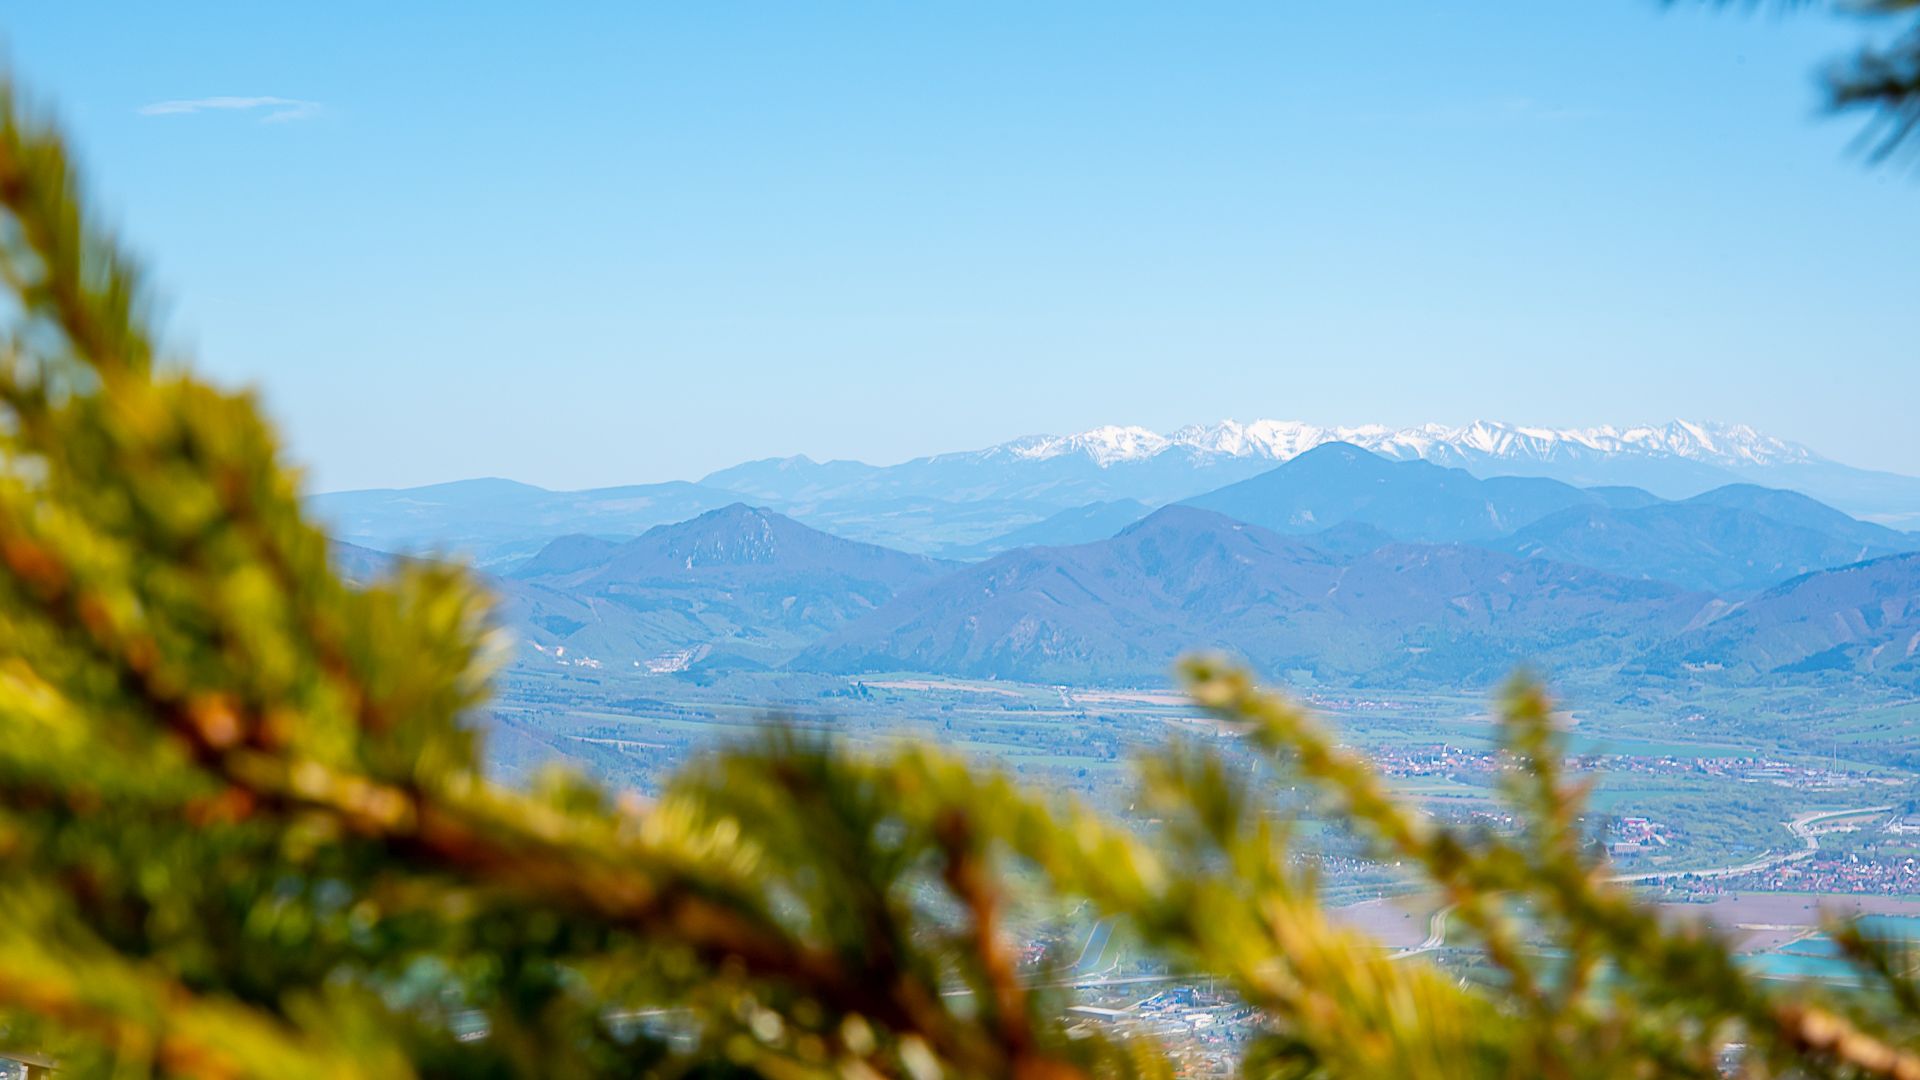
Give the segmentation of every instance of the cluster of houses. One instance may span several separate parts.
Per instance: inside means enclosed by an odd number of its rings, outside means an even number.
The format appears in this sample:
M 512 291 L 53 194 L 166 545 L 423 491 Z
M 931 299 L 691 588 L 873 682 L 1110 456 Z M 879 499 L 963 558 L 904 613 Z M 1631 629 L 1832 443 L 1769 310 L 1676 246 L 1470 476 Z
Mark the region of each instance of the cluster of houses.
M 1920 864 L 1914 857 L 1896 858 L 1864 857 L 1852 853 L 1844 855 L 1824 856 L 1782 864 L 1723 882 L 1728 891 L 1777 891 L 1901 896 L 1920 894 Z
M 1199 985 L 1178 984 L 1121 1008 L 1079 1004 L 1066 1010 L 1070 1033 L 1077 1029 L 1108 1029 L 1122 1035 L 1151 1038 L 1164 1046 L 1180 1076 L 1233 1076 L 1246 1042 L 1253 1032 L 1258 1015 L 1246 1005 Z

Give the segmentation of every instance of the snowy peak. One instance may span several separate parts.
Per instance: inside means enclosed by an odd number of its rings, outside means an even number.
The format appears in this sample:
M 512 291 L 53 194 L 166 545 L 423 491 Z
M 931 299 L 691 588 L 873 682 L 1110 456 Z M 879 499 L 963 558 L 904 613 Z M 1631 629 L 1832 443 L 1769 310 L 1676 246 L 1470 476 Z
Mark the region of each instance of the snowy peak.
M 1102 466 L 1156 456 L 1174 444 L 1170 438 L 1141 427 L 1124 427 L 1111 425 L 1068 436 L 1033 436 L 994 448 L 1017 458 L 1028 460 L 1042 460 L 1074 454 L 1084 454 Z
M 1481 420 L 1458 428 L 1434 424 L 1398 429 L 1377 425 L 1323 427 L 1296 421 L 1262 420 L 1246 423 L 1228 420 L 1216 424 L 1187 426 L 1166 435 L 1138 426 L 1106 426 L 1066 436 L 1033 436 L 983 451 L 983 455 L 1035 461 L 1082 454 L 1101 467 L 1151 459 L 1178 449 L 1203 457 L 1253 458 L 1283 461 L 1328 442 L 1347 442 L 1396 459 L 1420 458 L 1450 463 L 1491 459 L 1549 462 L 1596 456 L 1674 457 L 1722 467 L 1770 466 L 1822 460 L 1805 447 L 1759 432 L 1748 426 L 1676 420 L 1661 426 L 1565 428 L 1528 427 Z
M 1817 456 L 1804 447 L 1761 433 L 1746 425 L 1714 425 L 1675 421 L 1660 428 L 1635 428 L 1619 435 L 1623 442 L 1694 459 L 1727 464 L 1767 465 L 1818 460 Z

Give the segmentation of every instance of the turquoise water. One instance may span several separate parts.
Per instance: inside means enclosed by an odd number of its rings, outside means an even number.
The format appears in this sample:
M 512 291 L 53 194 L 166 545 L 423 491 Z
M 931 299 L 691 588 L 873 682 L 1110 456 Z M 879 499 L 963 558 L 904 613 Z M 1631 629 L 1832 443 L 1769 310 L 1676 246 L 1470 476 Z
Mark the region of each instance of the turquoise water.
M 1836 943 L 1831 939 L 1823 935 L 1817 935 L 1779 948 L 1774 952 L 1813 957 L 1839 957 L 1841 953 Z
M 1755 747 L 1733 745 L 1654 740 L 1624 736 L 1588 735 L 1575 731 L 1568 740 L 1569 751 L 1576 754 L 1603 753 L 1638 756 L 1690 758 L 1707 757 L 1738 757 L 1756 753 Z
M 1868 915 L 1861 920 L 1862 925 L 1871 935 L 1892 940 L 1920 940 L 1920 915 Z
M 1858 974 L 1843 958 L 1836 943 L 1825 934 L 1817 934 L 1766 953 L 1743 956 L 1740 961 L 1754 972 L 1766 978 L 1811 979 L 1839 983 L 1858 983 Z M 1860 920 L 1870 935 L 1889 940 L 1920 940 L 1920 916 L 1894 915 L 1869 915 Z
M 1741 957 L 1741 962 L 1756 974 L 1769 978 L 1815 979 L 1840 983 L 1857 982 L 1857 976 L 1853 969 L 1840 958 L 1830 955 L 1807 955 L 1795 953 L 1772 952 Z

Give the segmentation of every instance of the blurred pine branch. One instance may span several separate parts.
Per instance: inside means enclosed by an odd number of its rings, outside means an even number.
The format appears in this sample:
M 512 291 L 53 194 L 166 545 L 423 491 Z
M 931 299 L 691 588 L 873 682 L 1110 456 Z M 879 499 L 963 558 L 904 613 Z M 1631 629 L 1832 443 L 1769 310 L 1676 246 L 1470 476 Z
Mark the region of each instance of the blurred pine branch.
M 366 588 L 342 582 L 253 401 L 210 388 L 161 355 L 137 269 L 87 213 L 62 139 L 13 92 L 0 89 L 0 272 L 7 294 L 0 388 L 0 1042 L 77 1074 L 238 1077 L 645 1075 L 1126 1077 L 1172 1075 L 1160 1046 L 1067 1032 L 1056 991 L 1018 971 L 1004 927 L 1016 879 L 1116 920 L 1173 970 L 1221 980 L 1264 1017 L 1245 1070 L 1282 1077 L 1705 1077 L 1736 1061 L 1745 1076 L 1920 1077 L 1920 1001 L 1907 956 L 1844 926 L 1835 932 L 1864 975 L 1863 991 L 1781 989 L 1748 977 L 1713 933 L 1667 924 L 1606 875 L 1580 836 L 1581 793 L 1557 773 L 1563 750 L 1546 699 L 1524 684 L 1507 697 L 1501 728 L 1512 765 L 1502 792 L 1528 827 L 1513 839 L 1470 834 L 1428 821 L 1397 799 L 1367 763 L 1233 667 L 1196 659 L 1185 671 L 1196 700 L 1444 896 L 1499 976 L 1471 985 L 1336 924 L 1297 871 L 1264 794 L 1203 749 L 1179 746 L 1143 765 L 1143 803 L 1158 823 L 1148 838 L 928 747 L 865 756 L 781 730 L 689 768 L 650 806 L 634 810 L 577 778 L 518 792 L 487 783 L 467 718 L 485 696 L 489 601 L 459 569 L 407 560 Z
M 1790 12 L 1813 7 L 1825 8 L 1837 14 L 1853 16 L 1875 30 L 1892 27 L 1881 39 L 1863 46 L 1851 56 L 1834 61 L 1820 77 L 1829 110 L 1869 114 L 1859 142 L 1873 162 L 1885 161 L 1911 145 L 1910 138 L 1920 123 L 1920 0 L 1743 0 L 1711 0 L 1719 6 L 1778 9 Z M 1681 0 L 1662 0 L 1670 6 Z

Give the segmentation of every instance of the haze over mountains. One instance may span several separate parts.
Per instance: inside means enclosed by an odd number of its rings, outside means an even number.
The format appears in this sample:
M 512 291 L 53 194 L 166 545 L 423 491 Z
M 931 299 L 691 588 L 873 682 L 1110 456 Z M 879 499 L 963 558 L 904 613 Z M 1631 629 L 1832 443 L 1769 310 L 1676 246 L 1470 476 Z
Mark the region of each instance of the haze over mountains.
M 384 551 L 465 550 L 498 578 L 524 662 L 662 674 L 778 669 L 844 674 L 902 671 L 1068 683 L 1159 683 L 1178 654 L 1198 646 L 1230 649 L 1287 678 L 1343 685 L 1485 685 L 1523 663 L 1608 677 L 1735 682 L 1845 678 L 1920 685 L 1920 536 L 1851 515 L 1806 491 L 1764 482 L 1784 476 L 1882 498 L 1881 517 L 1898 523 L 1920 506 L 1920 481 L 1855 470 L 1745 428 L 1676 423 L 1663 428 L 1549 431 L 1482 424 L 1462 429 L 1329 429 L 1268 422 L 1186 429 L 1169 435 L 1117 428 L 924 458 L 889 467 L 793 458 L 744 463 L 698 481 L 565 493 L 496 480 L 318 497 L 342 542 Z
M 1346 443 L 1326 443 L 1292 458 L 1285 465 L 1188 500 L 1189 504 L 1281 532 L 1305 534 L 1350 521 L 1368 525 L 1401 540 L 1442 543 L 1491 538 L 1557 511 L 1577 505 L 1604 505 L 1601 498 L 1559 481 L 1529 477 L 1498 477 L 1482 480 L 1461 469 L 1441 467 L 1423 460 L 1395 461 Z
M 1347 559 L 1306 542 L 1194 507 L 1177 505 L 1159 511 L 1108 540 L 1069 547 L 1020 549 L 942 579 L 829 636 L 797 660 L 800 668 L 844 672 L 915 670 L 1060 683 L 1156 680 L 1183 650 L 1215 647 L 1241 654 L 1265 671 L 1345 685 L 1492 682 L 1523 662 L 1579 661 L 1609 665 L 1684 628 L 1712 599 L 1666 583 L 1628 580 L 1589 569 L 1506 555 L 1466 544 L 1391 544 Z
M 890 466 L 792 457 L 749 462 L 690 480 L 561 493 L 504 480 L 471 480 L 411 489 L 341 492 L 317 496 L 312 503 L 341 539 L 381 550 L 458 551 L 482 565 L 502 565 L 531 554 L 545 541 L 571 532 L 625 537 L 739 501 L 774 508 L 799 521 L 843 537 L 941 557 L 976 558 L 1037 539 L 1019 531 L 1095 503 L 1138 503 L 1147 509 L 1191 498 L 1261 474 L 1313 447 L 1341 441 L 1392 459 L 1462 468 L 1476 477 L 1533 476 L 1584 488 L 1625 486 L 1667 499 L 1682 499 L 1736 482 L 1798 491 L 1847 513 L 1900 528 L 1920 524 L 1920 479 L 1858 469 L 1825 459 L 1807 448 L 1739 426 L 1675 422 L 1660 427 L 1554 430 L 1482 422 L 1459 428 L 1328 428 L 1283 421 L 1227 422 L 1162 434 L 1139 428 L 1106 427 L 1068 436 L 1035 436 L 982 450 L 929 456 Z M 1096 537 L 1067 532 L 1052 541 Z
M 723 644 L 726 661 L 759 666 L 777 664 L 826 633 L 886 603 L 904 589 L 936 578 L 954 567 L 932 559 L 833 537 L 766 510 L 735 504 L 678 524 L 657 527 L 623 544 L 582 535 L 560 538 L 517 568 L 505 586 L 510 618 L 538 653 L 595 665 L 614 658 L 658 672 L 680 670 L 708 658 L 716 643 Z

